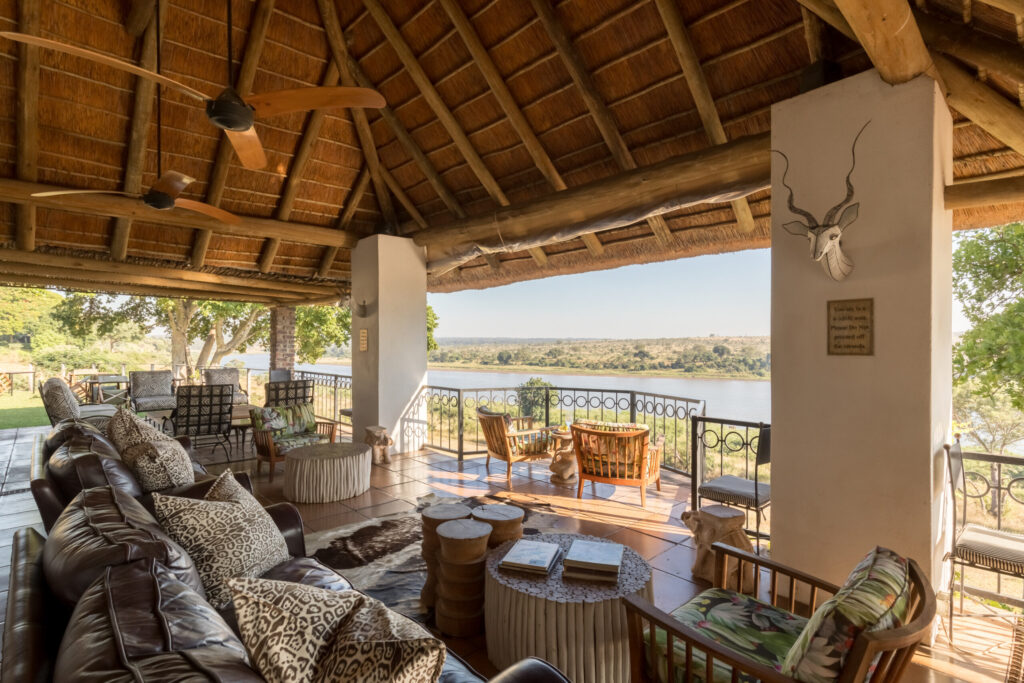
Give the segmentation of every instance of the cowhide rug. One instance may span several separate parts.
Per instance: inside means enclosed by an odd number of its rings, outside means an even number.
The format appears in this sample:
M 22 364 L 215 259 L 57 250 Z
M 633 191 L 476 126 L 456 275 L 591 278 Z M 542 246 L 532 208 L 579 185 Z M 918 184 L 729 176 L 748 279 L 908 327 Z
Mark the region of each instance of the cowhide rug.
M 426 578 L 426 566 L 421 554 L 422 526 L 420 512 L 427 507 L 438 504 L 459 503 L 474 507 L 490 503 L 505 503 L 502 498 L 487 496 L 464 498 L 444 497 L 431 494 L 418 498 L 416 510 L 357 523 L 333 529 L 306 534 L 307 553 L 335 569 L 360 590 L 380 600 L 393 609 L 422 623 L 428 623 L 432 615 L 419 604 L 419 595 Z M 524 511 L 524 535 L 554 532 L 558 516 L 550 512 L 550 505 L 517 503 Z

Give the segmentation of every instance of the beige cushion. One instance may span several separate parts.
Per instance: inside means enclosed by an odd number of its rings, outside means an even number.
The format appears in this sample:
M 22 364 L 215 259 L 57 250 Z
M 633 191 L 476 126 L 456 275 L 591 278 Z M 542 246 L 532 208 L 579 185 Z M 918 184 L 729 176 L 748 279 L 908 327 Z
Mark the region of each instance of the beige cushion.
M 171 439 L 149 441 L 124 449 L 121 453 L 121 459 L 131 468 L 144 492 L 150 492 L 195 483 L 195 474 L 189 454 L 178 441 Z
M 230 582 L 240 633 L 255 666 L 269 682 L 294 683 L 340 681 L 418 683 L 438 680 L 446 657 L 445 645 L 416 623 L 388 608 L 378 601 L 355 590 L 334 591 L 290 582 L 253 579 L 235 579 Z
M 210 603 L 219 609 L 225 606 L 231 598 L 227 580 L 238 577 L 258 577 L 274 566 L 290 558 L 285 539 L 270 516 L 252 495 L 235 482 L 233 487 L 227 480 L 235 480 L 231 472 L 226 470 L 202 500 L 153 494 L 156 517 L 168 534 L 189 553 L 197 569 Z

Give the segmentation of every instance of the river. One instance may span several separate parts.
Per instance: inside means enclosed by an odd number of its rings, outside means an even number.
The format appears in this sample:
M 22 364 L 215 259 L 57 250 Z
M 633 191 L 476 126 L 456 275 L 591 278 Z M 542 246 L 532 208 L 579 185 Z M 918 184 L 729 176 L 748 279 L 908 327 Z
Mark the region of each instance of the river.
M 539 371 L 527 373 L 466 370 L 435 369 L 428 371 L 427 383 L 436 386 L 465 389 L 510 387 L 519 385 L 531 377 L 541 377 L 556 386 L 580 388 L 635 390 L 705 400 L 709 416 L 752 421 L 770 421 L 770 383 L 766 381 L 731 379 L 700 379 L 681 377 L 630 375 L 581 375 L 544 372 Z M 248 353 L 229 356 L 226 361 L 238 360 L 249 368 L 266 369 L 269 365 L 269 355 L 264 353 Z M 314 364 L 296 363 L 296 369 L 350 375 L 351 370 L 349 365 Z

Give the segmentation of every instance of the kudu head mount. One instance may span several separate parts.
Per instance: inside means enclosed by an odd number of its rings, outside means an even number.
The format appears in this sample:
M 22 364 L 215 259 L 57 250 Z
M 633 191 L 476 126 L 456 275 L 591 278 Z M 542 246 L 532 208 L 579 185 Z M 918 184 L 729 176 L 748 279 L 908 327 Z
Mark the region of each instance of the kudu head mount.
M 809 241 L 811 259 L 821 263 L 824 271 L 832 280 L 841 281 L 851 273 L 855 264 L 843 253 L 841 240 L 844 230 L 858 218 L 859 203 L 848 204 L 854 198 L 854 188 L 851 179 L 856 163 L 856 146 L 860 136 L 871 121 L 869 120 L 860 130 L 854 139 L 851 152 L 852 161 L 850 170 L 846 177 L 846 195 L 843 200 L 828 211 L 820 223 L 811 213 L 796 206 L 792 187 L 787 184 L 786 179 L 789 169 L 789 159 L 782 151 L 774 150 L 787 162 L 781 183 L 789 192 L 787 205 L 791 213 L 803 217 L 804 221 L 792 221 L 783 224 L 783 229 L 792 235 L 806 237 Z

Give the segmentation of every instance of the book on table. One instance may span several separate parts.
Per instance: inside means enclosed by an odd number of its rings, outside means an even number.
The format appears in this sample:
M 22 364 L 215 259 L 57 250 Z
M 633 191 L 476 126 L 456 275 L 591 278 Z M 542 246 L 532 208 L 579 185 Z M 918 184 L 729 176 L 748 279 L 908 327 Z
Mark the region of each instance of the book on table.
M 612 583 L 617 583 L 619 575 L 617 571 L 603 571 L 572 567 L 565 565 L 563 561 L 563 567 L 562 576 L 563 578 L 605 582 Z
M 557 544 L 520 539 L 507 553 L 499 565 L 501 569 L 510 569 L 541 574 L 548 574 L 555 563 L 560 553 L 560 549 Z
M 576 538 L 572 543 L 563 561 L 563 567 L 567 570 L 577 571 L 582 570 L 589 574 L 605 574 L 613 577 L 617 576 L 623 557 L 623 545 L 616 543 L 588 541 Z

